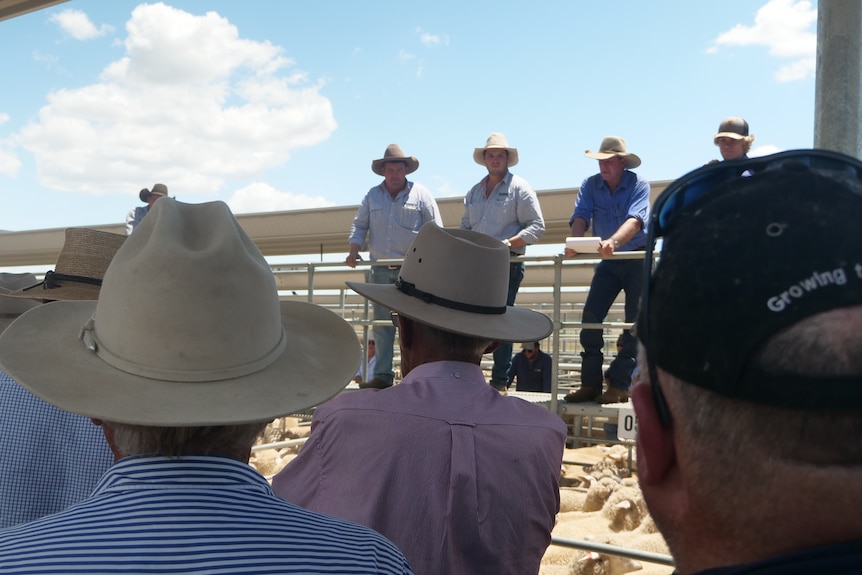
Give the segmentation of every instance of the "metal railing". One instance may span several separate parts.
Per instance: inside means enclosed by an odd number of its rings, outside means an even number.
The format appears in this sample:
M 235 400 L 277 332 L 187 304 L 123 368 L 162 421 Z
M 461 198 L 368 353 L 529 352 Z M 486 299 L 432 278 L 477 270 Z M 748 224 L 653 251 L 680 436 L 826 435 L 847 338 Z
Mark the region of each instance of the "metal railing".
M 513 259 L 526 263 L 525 281 L 532 270 L 552 268 L 551 283 L 526 282 L 527 291 L 523 282 L 519 296 L 519 305 L 550 315 L 553 325 L 550 354 L 555 368 L 552 372 L 551 402 L 549 409 L 556 413 L 558 405 L 557 397 L 560 387 L 560 367 L 563 350 L 561 349 L 562 333 L 567 330 L 582 329 L 622 330 L 631 328 L 632 323 L 621 321 L 608 321 L 601 323 L 584 323 L 580 321 L 569 321 L 563 314 L 564 298 L 575 298 L 563 288 L 582 288 L 577 297 L 579 301 L 589 286 L 589 281 L 583 281 L 592 274 L 577 274 L 582 283 L 564 286 L 564 268 L 594 267 L 601 260 L 591 255 L 587 256 L 581 255 L 569 258 L 559 254 L 551 256 L 523 256 Z M 305 297 L 309 303 L 315 303 L 316 293 L 319 293 L 317 278 L 320 270 L 325 269 L 336 272 L 346 269 L 355 274 L 357 270 L 367 270 L 374 266 L 401 265 L 402 259 L 391 259 L 372 262 L 358 262 L 356 270 L 336 262 L 326 262 L 299 264 L 291 264 L 289 272 L 274 268 L 274 273 L 298 273 L 303 267 L 307 276 Z M 376 325 L 389 325 L 388 320 L 375 320 L 370 317 L 370 308 L 364 298 L 360 298 L 365 304 L 360 318 L 345 318 L 351 323 L 363 329 L 363 342 L 367 337 L 367 329 Z M 343 317 L 349 308 L 347 288 L 341 285 L 339 306 Z M 614 253 L 613 259 L 644 259 L 644 251 Z M 544 303 L 538 303 L 535 294 L 551 294 L 550 310 Z M 614 316 L 621 313 L 619 304 L 614 304 Z M 332 283 L 326 289 L 333 289 Z

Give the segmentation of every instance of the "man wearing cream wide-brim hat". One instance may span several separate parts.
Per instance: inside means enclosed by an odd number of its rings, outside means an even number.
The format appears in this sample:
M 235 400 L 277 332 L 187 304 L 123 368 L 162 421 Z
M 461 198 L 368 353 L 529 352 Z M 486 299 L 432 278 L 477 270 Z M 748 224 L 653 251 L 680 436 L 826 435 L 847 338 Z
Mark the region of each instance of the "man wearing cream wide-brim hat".
M 187 572 L 236 573 L 329 573 L 332 561 L 358 573 L 411 573 L 402 555 L 391 543 L 369 529 L 300 509 L 275 498 L 265 478 L 248 465 L 251 447 L 271 419 L 318 404 L 338 393 L 349 382 L 359 363 L 359 347 L 354 330 L 338 316 L 313 304 L 279 301 L 274 278 L 264 258 L 222 201 L 189 206 L 167 197 L 160 200 L 116 254 L 104 276 L 98 301 L 59 301 L 36 307 L 19 317 L 0 337 L 0 364 L 18 383 L 61 409 L 91 417 L 102 429 L 116 460 L 89 499 L 65 511 L 0 534 L 0 574 L 10 564 L 17 573 L 69 570 L 73 564 L 99 573 Z M 110 538 L 110 549 L 98 542 Z
M 491 352 L 500 341 L 540 340 L 552 332 L 552 322 L 544 314 L 507 305 L 510 251 L 497 239 L 475 231 L 445 229 L 426 223 L 412 243 L 395 285 L 347 282 L 350 287 L 368 299 L 393 310 L 400 335 L 403 378 L 399 385 L 383 390 L 363 390 L 339 396 L 317 408 L 309 439 L 300 454 L 272 481 L 276 493 L 293 503 L 367 525 L 387 536 L 404 552 L 416 574 L 477 573 L 512 574 L 537 573 L 554 524 L 559 502 L 559 473 L 566 433 L 562 420 L 546 409 L 500 393 L 486 383 L 480 363 L 484 352 Z
M 649 214 L 650 183 L 631 170 L 641 165 L 641 158 L 628 151 L 625 140 L 618 136 L 608 136 L 603 139 L 597 152 L 585 151 L 585 156 L 598 160 L 600 172 L 584 180 L 581 185 L 570 221 L 572 237 L 583 237 L 588 229 L 601 240 L 597 251 L 602 260 L 596 267 L 582 315 L 582 323 L 598 324 L 604 321 L 611 306 L 621 291 L 625 292 L 625 322 L 634 322 L 641 288 L 643 262 L 639 259 L 612 259 L 616 252 L 642 250 L 646 243 Z M 607 369 L 608 389 L 603 393 L 603 329 L 581 329 L 580 342 L 583 347 L 581 367 L 581 388 L 565 396 L 567 402 L 595 401 L 599 403 L 614 403 L 628 401 L 631 376 L 636 364 L 637 348 L 636 340 L 628 330 L 624 330 L 621 339 L 622 347 Z M 566 246 L 566 256 L 576 255 L 576 251 Z
M 371 261 L 402 259 L 419 230 L 426 222 L 433 222 L 442 227 L 443 223 L 437 203 L 427 188 L 420 183 L 408 181 L 406 176 L 418 170 L 419 160 L 412 156 L 407 156 L 398 144 L 389 144 L 382 157 L 371 162 L 372 172 L 385 178 L 382 182 L 369 190 L 361 202 L 351 226 L 349 238 L 349 252 L 344 263 L 353 268 L 361 258 L 358 252 L 367 249 Z M 373 327 L 376 349 L 374 372 L 359 383 L 360 388 L 386 388 L 394 384 L 393 355 L 395 329 L 385 324 Z M 370 282 L 391 285 L 398 276 L 399 266 L 394 263 L 390 265 L 373 265 L 369 272 Z M 389 320 L 389 310 L 375 303 L 373 307 L 374 320 Z
M 133 208 L 127 215 L 126 220 L 126 235 L 130 235 L 143 219 L 157 200 L 168 196 L 168 189 L 166 185 L 161 183 L 157 183 L 150 189 L 144 188 L 139 191 L 139 200 L 147 205 Z
M 545 233 L 545 225 L 537 195 L 528 182 L 522 178 L 511 173 L 509 168 L 519 163 L 518 149 L 509 146 L 506 138 L 502 133 L 494 132 L 488 136 L 484 147 L 473 149 L 473 160 L 487 169 L 487 175 L 468 192 L 464 200 L 465 208 L 460 227 L 489 235 L 504 243 L 513 258 L 525 255 L 527 245 L 535 244 Z M 512 343 L 502 341 L 493 355 L 494 362 L 489 383 L 498 390 L 508 389 L 508 373 L 512 359 Z M 507 305 L 513 306 L 525 271 L 523 261 L 511 261 L 509 272 Z
M 55 407 L 25 389 L 0 369 L 0 471 L 0 528 L 5 528 L 61 511 L 89 496 L 113 461 L 113 456 L 99 428 L 87 418 Z M 0 273 L 0 333 L 22 314 L 46 301 L 59 300 L 92 300 L 98 297 L 101 281 L 111 260 L 126 239 L 124 235 L 86 228 L 70 228 L 65 231 L 65 240 L 54 269 L 46 272 L 44 281 L 38 282 L 32 273 Z

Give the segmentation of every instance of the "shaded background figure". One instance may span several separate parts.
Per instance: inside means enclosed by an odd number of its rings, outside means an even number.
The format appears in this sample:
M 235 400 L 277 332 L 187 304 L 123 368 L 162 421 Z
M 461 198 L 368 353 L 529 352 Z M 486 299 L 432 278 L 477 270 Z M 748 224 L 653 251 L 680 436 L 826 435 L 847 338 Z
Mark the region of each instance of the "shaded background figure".
M 552 360 L 551 356 L 541 351 L 538 341 L 526 342 L 521 344 L 521 352 L 514 355 L 508 374 L 509 385 L 516 380 L 516 391 L 541 392 L 550 393 L 552 380 Z
M 168 192 L 167 186 L 158 182 L 149 190 L 145 188 L 139 192 L 139 199 L 147 205 L 133 208 L 128 214 L 126 218 L 126 236 L 130 235 L 147 214 L 155 202 L 161 198 L 167 196 Z
M 344 263 L 353 268 L 360 259 L 359 252 L 367 248 L 371 261 L 391 259 L 402 259 L 419 230 L 425 223 L 432 222 L 442 227 L 443 221 L 437 204 L 430 191 L 420 183 L 408 181 L 406 175 L 413 173 L 419 168 L 419 160 L 412 156 L 406 156 L 397 144 L 390 144 L 385 150 L 383 157 L 372 161 L 371 166 L 372 172 L 385 178 L 383 182 L 371 188 L 363 198 L 351 226 L 349 240 L 349 252 Z M 374 371 L 370 371 L 371 377 L 360 382 L 360 388 L 386 388 L 394 383 L 393 356 L 395 328 L 388 324 L 373 327 L 377 350 Z M 397 278 L 401 266 L 396 265 L 386 266 L 379 265 L 370 267 L 369 278 L 370 283 L 393 284 Z M 390 320 L 389 310 L 375 303 L 372 307 L 374 320 Z
M 643 264 L 642 259 L 609 259 L 617 252 L 641 250 L 645 246 L 649 212 L 650 183 L 630 170 L 640 166 L 641 160 L 637 155 L 627 152 L 625 139 L 617 136 L 607 136 L 602 141 L 598 152 L 585 151 L 585 156 L 598 160 L 600 172 L 584 180 L 581 186 L 570 221 L 572 237 L 582 237 L 592 224 L 593 235 L 601 237 L 598 251 L 603 259 L 596 267 L 582 315 L 582 323 L 596 324 L 604 322 L 610 307 L 621 291 L 625 292 L 625 322 L 635 321 L 642 284 Z M 631 375 L 636 363 L 637 344 L 635 338 L 626 330 L 622 336 L 622 347 L 610 364 L 608 371 L 608 390 L 602 393 L 603 378 L 604 348 L 603 330 L 598 327 L 580 330 L 580 341 L 583 347 L 581 369 L 581 388 L 565 396 L 566 402 L 583 402 L 614 403 L 628 400 Z M 571 256 L 578 253 L 567 247 L 564 254 Z
M 721 122 L 717 131 L 714 135 L 714 144 L 718 146 L 722 157 L 722 161 L 747 159 L 750 149 L 755 137 L 749 134 L 749 126 L 746 120 L 740 117 L 728 117 Z M 713 160 L 714 163 L 719 160 Z
M 64 411 L 46 402 L 11 379 L 4 371 L 0 370 L 0 468 L 0 529 L 28 522 L 63 510 L 89 496 L 113 461 L 113 455 L 100 429 L 86 417 Z M 33 274 L 0 274 L 0 333 L 23 312 L 40 305 L 44 301 L 69 301 L 98 299 L 100 285 L 111 259 L 126 239 L 124 235 L 83 228 L 66 229 L 64 244 L 54 269 L 46 274 L 47 279 L 39 283 Z
M 511 173 L 508 169 L 518 164 L 519 159 L 518 150 L 508 146 L 506 138 L 502 133 L 490 133 L 484 147 L 474 149 L 473 156 L 474 162 L 485 167 L 489 173 L 467 193 L 464 200 L 465 208 L 460 227 L 486 234 L 499 240 L 507 247 L 512 257 L 525 255 L 526 246 L 537 242 L 545 233 L 545 225 L 539 202 L 535 192 L 526 180 Z M 508 389 L 508 372 L 512 359 L 512 343 L 501 341 L 493 354 L 493 362 L 490 384 L 499 390 Z M 524 262 L 511 262 L 510 267 L 507 305 L 513 306 L 525 272 Z
M 362 363 L 359 370 L 353 380 L 358 383 L 366 379 L 368 379 L 366 373 L 374 373 L 376 358 L 376 343 L 374 339 L 368 339 L 366 356 L 367 360 L 367 369 L 365 362 Z

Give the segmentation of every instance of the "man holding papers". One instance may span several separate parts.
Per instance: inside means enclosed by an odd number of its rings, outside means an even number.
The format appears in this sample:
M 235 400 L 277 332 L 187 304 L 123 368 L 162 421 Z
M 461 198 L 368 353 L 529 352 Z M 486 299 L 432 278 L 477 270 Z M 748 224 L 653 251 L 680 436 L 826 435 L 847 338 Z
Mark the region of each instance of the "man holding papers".
M 588 178 L 582 183 L 570 221 L 572 237 L 583 237 L 589 227 L 593 235 L 601 238 L 597 250 L 603 259 L 596 268 L 582 316 L 582 323 L 602 323 L 620 291 L 625 291 L 625 322 L 634 322 L 642 283 L 643 265 L 641 259 L 611 259 L 615 252 L 642 250 L 646 244 L 649 213 L 650 184 L 630 170 L 642 164 L 639 156 L 627 152 L 625 140 L 617 135 L 603 138 L 598 152 L 585 151 L 586 156 L 598 160 L 600 172 Z M 581 388 L 565 397 L 567 402 L 585 402 L 612 403 L 628 401 L 631 374 L 636 364 L 637 341 L 627 330 L 623 332 L 621 349 L 610 365 L 607 373 L 609 384 L 608 390 L 602 394 L 603 374 L 603 333 L 601 329 L 581 329 L 580 340 L 582 345 Z M 578 251 L 567 245 L 565 252 L 567 256 L 577 255 Z

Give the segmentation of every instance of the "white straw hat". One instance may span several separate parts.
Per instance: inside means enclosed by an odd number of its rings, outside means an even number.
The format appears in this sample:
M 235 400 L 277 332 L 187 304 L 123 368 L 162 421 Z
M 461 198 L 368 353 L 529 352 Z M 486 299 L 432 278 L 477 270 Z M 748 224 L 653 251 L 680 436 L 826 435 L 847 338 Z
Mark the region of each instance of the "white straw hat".
M 502 133 L 494 132 L 488 136 L 484 147 L 474 149 L 473 158 L 476 163 L 485 166 L 484 152 L 489 149 L 505 149 L 508 153 L 508 159 L 507 166 L 512 167 L 518 164 L 519 160 L 518 150 L 508 146 L 506 137 Z

